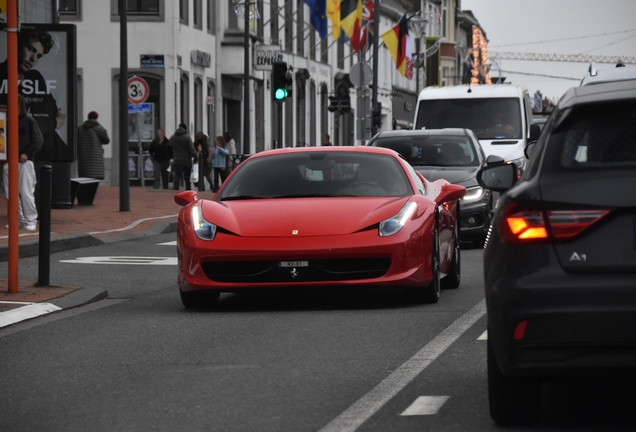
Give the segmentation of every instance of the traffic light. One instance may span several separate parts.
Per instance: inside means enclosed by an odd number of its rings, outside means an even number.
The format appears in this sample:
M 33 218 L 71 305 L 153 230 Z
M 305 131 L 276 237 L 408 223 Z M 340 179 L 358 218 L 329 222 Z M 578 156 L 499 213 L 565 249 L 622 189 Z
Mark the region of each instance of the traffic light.
M 382 123 L 381 118 L 381 104 L 377 103 L 373 109 L 372 112 L 372 125 L 377 128 L 381 127 Z
M 349 89 L 352 85 L 349 79 L 349 75 L 347 74 L 338 73 L 334 78 L 334 91 L 335 95 L 328 97 L 330 104 L 328 108 L 329 112 L 334 112 L 345 113 L 350 111 L 350 102 Z
M 273 84 L 272 91 L 272 99 L 278 102 L 283 102 L 285 98 L 287 98 L 289 94 L 288 89 L 287 64 L 286 62 L 273 62 L 272 80 Z

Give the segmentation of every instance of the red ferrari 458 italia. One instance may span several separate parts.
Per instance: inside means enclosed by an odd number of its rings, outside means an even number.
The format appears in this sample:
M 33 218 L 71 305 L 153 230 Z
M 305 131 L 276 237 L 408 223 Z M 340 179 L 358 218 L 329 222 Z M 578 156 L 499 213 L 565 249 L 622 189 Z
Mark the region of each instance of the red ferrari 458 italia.
M 251 156 L 236 168 L 211 200 L 198 199 L 196 191 L 180 192 L 175 197 L 175 202 L 183 206 L 178 217 L 177 247 L 179 268 L 178 283 L 183 304 L 187 308 L 209 306 L 219 301 L 220 293 L 279 288 L 404 288 L 413 302 L 434 303 L 438 301 L 441 287 L 456 288 L 460 285 L 459 201 L 466 189 L 443 180 L 428 182 L 393 150 L 373 147 L 314 147 L 270 150 Z

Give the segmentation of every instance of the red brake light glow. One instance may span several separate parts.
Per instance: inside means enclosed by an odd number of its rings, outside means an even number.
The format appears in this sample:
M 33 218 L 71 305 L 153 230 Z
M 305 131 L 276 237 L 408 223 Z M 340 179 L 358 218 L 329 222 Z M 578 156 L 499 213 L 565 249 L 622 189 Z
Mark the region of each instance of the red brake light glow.
M 528 320 L 525 320 L 518 323 L 513 334 L 513 340 L 523 340 L 525 335 L 526 330 L 528 325 Z
M 504 230 L 504 236 L 508 241 L 517 242 L 544 240 L 565 240 L 570 239 L 580 234 L 611 212 L 607 210 L 553 210 L 549 211 L 531 210 L 524 210 L 517 204 L 511 202 L 508 212 L 503 213 L 506 226 Z

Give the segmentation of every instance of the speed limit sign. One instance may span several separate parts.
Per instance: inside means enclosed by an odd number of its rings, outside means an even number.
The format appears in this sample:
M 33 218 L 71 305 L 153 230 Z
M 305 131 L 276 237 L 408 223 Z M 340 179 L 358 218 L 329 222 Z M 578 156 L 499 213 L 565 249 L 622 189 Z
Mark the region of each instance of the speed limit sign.
M 130 103 L 135 104 L 139 104 L 145 102 L 148 96 L 149 88 L 147 82 L 141 77 L 134 76 L 128 79 L 128 99 Z

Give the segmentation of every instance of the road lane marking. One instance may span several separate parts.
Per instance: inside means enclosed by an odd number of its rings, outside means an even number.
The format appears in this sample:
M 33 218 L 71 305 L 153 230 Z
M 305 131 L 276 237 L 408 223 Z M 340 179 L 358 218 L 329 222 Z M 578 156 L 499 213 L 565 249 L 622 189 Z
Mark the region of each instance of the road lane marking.
M 80 257 L 70 260 L 60 260 L 60 262 L 65 263 L 90 264 L 107 264 L 130 265 L 177 265 L 177 257 L 147 257 L 125 256 L 102 256 L 100 257 Z
M 353 432 L 380 409 L 400 391 L 414 379 L 479 319 L 487 312 L 484 299 L 456 320 L 419 351 L 375 387 L 318 432 Z
M 61 310 L 59 307 L 49 303 L 19 303 L 24 305 L 24 306 L 4 312 L 0 313 L 0 328 L 8 326 L 15 323 L 53 312 Z M 14 304 L 18 302 L 10 302 Z
M 158 243 L 158 245 L 175 246 L 176 246 L 177 243 L 175 239 L 174 241 L 171 241 L 162 243 Z
M 477 339 L 478 340 L 487 340 L 487 330 L 483 332 Z
M 403 416 L 426 415 L 435 415 L 439 410 L 446 402 L 449 398 L 449 396 L 420 396 L 403 412 L 399 415 Z

